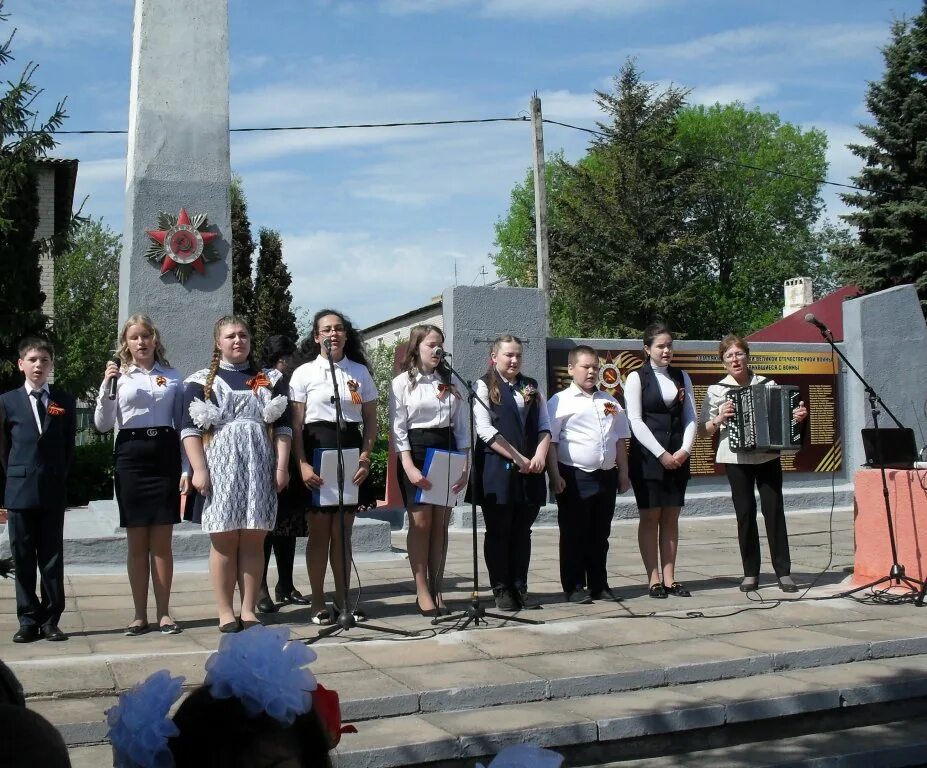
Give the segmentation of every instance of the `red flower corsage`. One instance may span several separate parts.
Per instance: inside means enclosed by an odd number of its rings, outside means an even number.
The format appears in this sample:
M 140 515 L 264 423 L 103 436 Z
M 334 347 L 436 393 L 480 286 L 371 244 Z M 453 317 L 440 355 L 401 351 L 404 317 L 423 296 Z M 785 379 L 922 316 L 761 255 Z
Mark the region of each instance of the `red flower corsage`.
M 604 404 L 604 411 L 605 415 L 610 416 L 614 416 L 617 412 L 617 408 L 615 404 L 611 402 L 606 401 Z
M 681 403 L 684 402 L 686 395 L 686 391 L 684 387 L 680 387 L 678 390 L 677 400 Z
M 347 380 L 347 386 L 350 393 L 351 402 L 357 405 L 362 405 L 362 400 L 359 391 L 359 383 L 352 379 Z
M 60 416 L 65 414 L 65 409 L 53 401 L 50 401 L 46 411 L 49 416 Z
M 450 385 L 443 382 L 436 385 L 436 395 L 439 400 L 443 400 L 447 394 L 451 389 Z
M 269 387 L 271 383 L 267 376 L 262 371 L 245 382 L 246 386 L 250 387 L 253 393 L 256 394 L 261 387 Z
M 162 375 L 160 375 L 156 377 L 156 382 L 157 386 L 162 387 L 166 386 L 167 380 L 167 378 Z
M 322 723 L 328 735 L 332 747 L 337 746 L 340 741 L 341 735 L 345 733 L 357 733 L 357 728 L 352 725 L 342 725 L 339 697 L 336 691 L 326 689 L 322 684 L 318 683 L 312 695 L 312 706 Z

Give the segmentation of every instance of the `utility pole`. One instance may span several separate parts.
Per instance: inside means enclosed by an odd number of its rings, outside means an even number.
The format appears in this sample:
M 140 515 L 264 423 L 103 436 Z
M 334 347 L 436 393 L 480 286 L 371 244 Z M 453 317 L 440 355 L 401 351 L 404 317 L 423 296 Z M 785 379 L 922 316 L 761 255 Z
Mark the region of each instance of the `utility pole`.
M 545 160 L 541 103 L 536 91 L 531 101 L 532 134 L 534 154 L 534 180 L 536 235 L 537 287 L 542 291 L 544 299 L 544 308 L 545 336 L 549 331 L 549 297 L 550 285 L 546 183 Z

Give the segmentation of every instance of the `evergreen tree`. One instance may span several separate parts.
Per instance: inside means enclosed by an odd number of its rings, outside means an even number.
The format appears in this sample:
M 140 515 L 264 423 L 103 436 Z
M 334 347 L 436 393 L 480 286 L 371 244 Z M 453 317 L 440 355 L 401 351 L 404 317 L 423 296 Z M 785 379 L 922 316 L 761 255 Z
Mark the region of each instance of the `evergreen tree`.
M 297 336 L 296 318 L 292 310 L 292 295 L 289 289 L 292 281 L 290 273 L 283 260 L 281 239 L 278 232 L 263 227 L 259 233 L 259 250 L 257 274 L 255 282 L 255 307 L 253 327 L 254 336 L 253 349 L 258 353 L 267 337 L 281 333 L 296 341 Z
M 252 257 L 255 250 L 247 208 L 247 202 L 243 191 L 240 177 L 236 174 L 232 178 L 231 192 L 232 270 L 233 310 L 236 315 L 243 317 L 250 323 L 254 318 L 255 289 L 252 275 L 253 269 Z
M 7 79 L 7 90 L 0 97 L 0 259 L 4 272 L 0 287 L 0 392 L 22 382 L 16 368 L 18 341 L 23 335 L 43 332 L 47 321 L 41 309 L 45 298 L 40 288 L 39 256 L 42 248 L 52 245 L 34 242 L 38 219 L 38 197 L 34 162 L 56 145 L 52 134 L 63 122 L 65 116 L 63 103 L 58 104 L 51 116 L 42 121 L 33 106 L 40 92 L 31 81 L 37 65 L 29 62 L 19 77 Z M 0 47 L 0 67 L 8 65 L 11 61 L 12 34 Z M 8 17 L 2 13 L 3 4 L 0 0 L 0 22 Z
M 859 240 L 841 252 L 843 276 L 856 282 L 867 292 L 907 283 L 915 284 L 924 311 L 927 315 L 927 5 L 925 1 L 920 12 L 913 20 L 897 20 L 891 26 L 891 41 L 883 50 L 885 70 L 882 80 L 870 83 L 866 99 L 867 108 L 875 120 L 873 125 L 861 125 L 860 130 L 871 143 L 850 145 L 851 151 L 864 161 L 864 166 L 853 181 L 865 191 L 841 195 L 847 204 L 857 209 L 843 217 L 858 229 Z

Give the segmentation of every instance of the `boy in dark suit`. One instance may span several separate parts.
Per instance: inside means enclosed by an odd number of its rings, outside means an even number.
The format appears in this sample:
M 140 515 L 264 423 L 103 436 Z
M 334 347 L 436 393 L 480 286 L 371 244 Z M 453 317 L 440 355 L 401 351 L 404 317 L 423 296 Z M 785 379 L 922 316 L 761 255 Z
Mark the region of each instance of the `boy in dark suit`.
M 15 567 L 17 612 L 20 628 L 12 639 L 18 643 L 30 642 L 43 638 L 53 641 L 67 640 L 58 625 L 65 604 L 63 570 L 63 534 L 67 473 L 72 458 L 76 431 L 76 403 L 73 397 L 47 384 L 54 365 L 54 349 L 49 341 L 29 336 L 20 342 L 18 366 L 25 379 L 24 386 L 0 395 L 0 467 L 6 478 L 4 504 L 9 511 L 7 524 Z M 41 603 L 35 593 L 37 567 L 41 577 Z

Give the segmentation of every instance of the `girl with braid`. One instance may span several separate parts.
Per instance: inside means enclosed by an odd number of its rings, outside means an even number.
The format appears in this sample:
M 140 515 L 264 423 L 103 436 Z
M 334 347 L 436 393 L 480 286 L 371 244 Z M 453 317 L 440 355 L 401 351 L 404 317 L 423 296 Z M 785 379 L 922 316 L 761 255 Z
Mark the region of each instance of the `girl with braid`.
M 217 604 L 220 632 L 234 632 L 260 624 L 254 612 L 262 577 L 264 560 L 263 545 L 266 534 L 275 527 L 278 493 L 287 487 L 291 431 L 287 387 L 279 370 L 255 368 L 250 360 L 251 334 L 245 321 L 235 316 L 225 316 L 216 323 L 214 331 L 215 347 L 210 367 L 194 373 L 185 382 L 183 442 L 193 472 L 191 482 L 199 496 L 193 510 L 193 522 L 199 522 L 211 538 L 209 569 Z M 241 620 L 234 615 L 233 600 L 236 582 L 241 588 Z
M 497 338 L 492 345 L 489 371 L 476 383 L 475 390 L 479 399 L 474 406 L 475 427 L 479 440 L 475 453 L 476 500 L 482 507 L 485 526 L 484 554 L 497 609 L 507 611 L 541 607 L 528 593 L 528 574 L 531 545 L 531 528 L 546 500 L 545 471 L 546 457 L 551 438 L 548 410 L 537 381 L 521 374 L 522 342 L 516 336 L 504 335 Z

